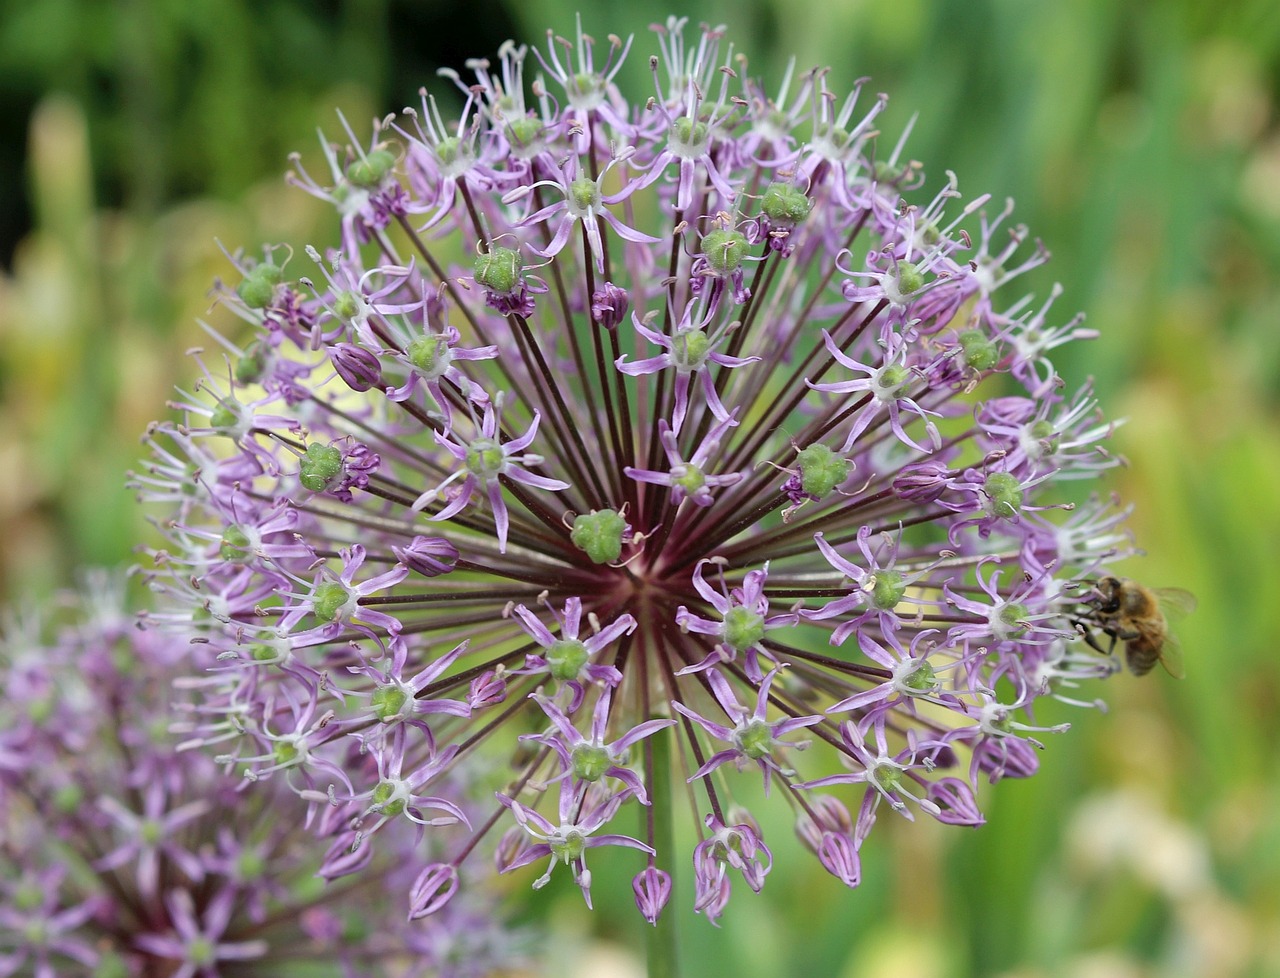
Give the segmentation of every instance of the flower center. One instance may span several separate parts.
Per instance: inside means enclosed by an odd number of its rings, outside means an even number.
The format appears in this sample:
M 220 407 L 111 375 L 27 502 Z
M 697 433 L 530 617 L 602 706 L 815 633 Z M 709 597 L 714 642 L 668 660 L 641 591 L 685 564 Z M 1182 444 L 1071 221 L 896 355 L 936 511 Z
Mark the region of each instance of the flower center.
M 491 482 L 505 471 L 505 456 L 498 442 L 490 438 L 482 437 L 474 440 L 467 449 L 465 463 L 468 471 L 485 483 Z
M 735 733 L 736 744 L 744 755 L 754 760 L 759 760 L 769 755 L 772 751 L 775 743 L 768 724 L 762 720 L 753 719 L 740 728 Z
M 574 775 L 579 780 L 593 782 L 599 781 L 613 764 L 608 752 L 603 746 L 583 742 L 574 747 L 571 753 L 572 767 Z
M 586 835 L 578 828 L 562 829 L 558 834 L 547 841 L 553 857 L 567 864 L 580 858 L 585 850 L 586 844 Z
M 550 646 L 545 655 L 550 676 L 563 681 L 576 680 L 589 660 L 589 653 L 584 643 L 575 639 L 558 639 Z
M 743 651 L 757 644 L 765 635 L 765 625 L 763 616 L 742 606 L 735 606 L 728 609 L 724 615 L 723 641 L 735 651 Z

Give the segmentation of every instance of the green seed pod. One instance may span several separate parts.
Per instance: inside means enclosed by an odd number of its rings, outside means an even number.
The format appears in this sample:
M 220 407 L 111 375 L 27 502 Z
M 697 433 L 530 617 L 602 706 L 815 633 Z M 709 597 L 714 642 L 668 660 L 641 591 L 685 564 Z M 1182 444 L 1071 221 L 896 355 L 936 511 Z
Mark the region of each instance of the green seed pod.
M 684 329 L 676 332 L 672 339 L 671 355 L 677 370 L 690 371 L 702 367 L 710 351 L 711 341 L 704 331 L 696 329 Z
M 472 442 L 466 452 L 465 463 L 469 472 L 486 482 L 494 479 L 503 472 L 505 464 L 505 456 L 499 444 L 493 439 L 482 437 Z
M 981 330 L 973 329 L 961 332 L 958 338 L 967 365 L 974 370 L 983 371 L 994 368 L 999 360 L 999 349 L 996 343 L 992 342 Z
M 909 262 L 899 262 L 896 267 L 899 293 L 904 296 L 909 296 L 920 290 L 924 284 L 924 276 L 915 265 Z
M 220 402 L 213 410 L 209 422 L 212 428 L 224 434 L 232 434 L 239 420 L 239 416 L 232 408 Z
M 537 146 L 543 130 L 542 121 L 532 116 L 526 116 L 511 121 L 506 127 L 505 134 L 512 150 L 518 155 L 528 151 Z
M 353 291 L 341 291 L 334 298 L 332 310 L 336 316 L 344 322 L 349 322 L 360 313 L 363 305 L 360 299 Z
M 1023 500 L 1023 491 L 1015 476 L 1005 472 L 996 472 L 988 475 L 984 483 L 984 491 L 989 499 L 992 513 L 999 517 L 1010 520 L 1015 519 L 1020 512 Z
M 822 498 L 845 482 L 848 478 L 852 463 L 824 445 L 815 443 L 798 452 L 796 462 L 801 474 L 801 490 L 809 495 Z
M 800 190 L 788 183 L 774 181 L 766 190 L 761 204 L 762 210 L 772 224 L 784 227 L 794 227 L 806 219 L 812 206 L 812 201 Z
M 395 155 L 387 148 L 375 148 L 362 158 L 355 161 L 348 166 L 346 176 L 350 183 L 363 188 L 377 187 L 395 165 Z
M 403 798 L 397 797 L 397 785 L 393 782 L 384 780 L 379 783 L 372 792 L 372 806 L 382 814 L 393 817 L 402 814 L 405 808 L 405 802 Z
M 325 491 L 333 481 L 341 474 L 343 467 L 341 450 L 334 446 L 314 443 L 307 446 L 305 455 L 300 460 L 299 480 L 306 489 L 317 493 Z
M 1040 420 L 1031 425 L 1029 431 L 1030 436 L 1036 442 L 1041 457 L 1051 456 L 1057 453 L 1060 445 L 1060 439 L 1052 423 L 1046 420 Z
M 276 287 L 284 281 L 282 269 L 270 262 L 263 262 L 253 268 L 236 289 L 237 294 L 250 308 L 261 309 L 270 305 L 275 296 Z
M 740 268 L 748 250 L 748 242 L 746 236 L 740 231 L 729 229 L 717 229 L 709 232 L 702 238 L 701 245 L 702 253 L 711 269 L 721 276 L 729 276 Z
M 575 546 L 584 551 L 593 562 L 599 564 L 617 562 L 621 557 L 622 541 L 627 521 L 616 511 L 607 509 L 576 516 L 571 531 L 571 540 Z
M 572 203 L 579 211 L 586 211 L 591 208 L 599 206 L 602 197 L 595 182 L 588 177 L 581 177 L 572 181 L 569 187 L 569 196 Z
M 1028 614 L 1028 609 L 1023 603 L 1008 603 L 999 611 L 999 626 L 1005 637 L 1017 636 L 1025 632 L 1027 628 L 1025 621 Z
M 235 366 L 235 379 L 240 384 L 247 385 L 256 383 L 260 381 L 265 371 L 268 358 L 268 351 L 266 345 L 256 340 L 246 350 L 243 356 L 238 359 Z
M 383 723 L 391 722 L 399 717 L 404 706 L 408 699 L 407 693 L 397 685 L 384 685 L 378 687 L 373 693 L 370 699 L 370 706 L 373 713 Z
M 478 256 L 474 264 L 474 275 L 477 283 L 493 292 L 503 295 L 510 295 L 522 282 L 523 261 L 519 250 L 498 247 L 492 249 L 489 253 Z
M 699 467 L 686 462 L 683 467 L 684 471 L 681 475 L 672 477 L 673 484 L 682 488 L 686 494 L 691 496 L 697 493 L 705 484 L 706 476 Z
M 669 131 L 669 144 L 678 150 L 695 150 L 707 141 L 709 134 L 709 127 L 704 123 L 690 118 L 686 116 L 682 116 L 673 122 Z
M 938 688 L 940 683 L 931 665 L 927 662 L 921 662 L 914 670 L 903 679 L 902 684 L 910 691 L 928 692 Z

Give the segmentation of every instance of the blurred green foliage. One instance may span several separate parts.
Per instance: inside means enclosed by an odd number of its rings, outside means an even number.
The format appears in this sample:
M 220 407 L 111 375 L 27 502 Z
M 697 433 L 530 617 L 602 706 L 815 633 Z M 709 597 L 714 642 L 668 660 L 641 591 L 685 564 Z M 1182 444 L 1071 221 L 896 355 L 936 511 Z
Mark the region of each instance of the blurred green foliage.
M 792 53 L 801 67 L 831 63 L 837 87 L 865 74 L 892 97 L 881 128 L 891 140 L 918 113 L 909 149 L 936 182 L 953 168 L 965 193 L 1016 197 L 1017 214 L 1056 254 L 1028 283 L 1040 293 L 1063 281 L 1062 317 L 1083 306 L 1102 335 L 1063 364 L 1070 381 L 1093 375 L 1109 416 L 1128 416 L 1116 444 L 1132 463 L 1111 486 L 1136 505 L 1133 526 L 1149 556 L 1132 564 L 1134 577 L 1196 591 L 1201 609 L 1181 625 L 1189 679 L 1119 677 L 1108 685 L 1109 712 L 1057 707 L 1043 722 L 1073 721 L 1075 730 L 1050 741 L 1039 777 L 1002 786 L 986 798 L 989 825 L 973 833 L 883 819 L 867 851 L 862 888 L 847 893 L 815 867 L 781 821 L 764 826 L 778 863 L 761 898 L 736 898 L 719 931 L 688 914 L 687 879 L 674 904 L 688 974 L 1078 978 L 1280 975 L 1280 655 L 1280 244 L 1280 4 L 1267 0 L 1230 3 L 990 0 L 757 0 L 748 4 L 703 0 L 675 12 L 727 25 L 754 72 L 776 83 Z M 334 129 L 336 106 L 355 122 L 408 103 L 441 65 L 492 52 L 508 33 L 537 44 L 548 26 L 571 33 L 574 7 L 557 0 L 508 4 L 190 0 L 0 2 L 0 176 L 6 189 L 0 205 L 0 392 L 0 590 L 12 598 L 67 582 L 76 564 L 125 562 L 144 526 L 123 484 L 141 429 L 193 370 L 182 351 L 202 342 L 209 281 L 229 268 L 213 243 L 328 240 L 331 218 L 279 179 L 290 149 L 314 155 L 316 125 Z M 599 861 L 596 914 L 583 915 L 576 890 L 554 883 L 536 903 L 561 933 L 643 947 L 622 866 Z M 601 0 L 577 4 L 589 33 L 637 33 L 672 10 L 645 0 L 620 11 Z M 592 973 L 575 938 L 560 937 L 563 974 Z M 625 84 L 646 91 L 648 66 L 633 56 Z

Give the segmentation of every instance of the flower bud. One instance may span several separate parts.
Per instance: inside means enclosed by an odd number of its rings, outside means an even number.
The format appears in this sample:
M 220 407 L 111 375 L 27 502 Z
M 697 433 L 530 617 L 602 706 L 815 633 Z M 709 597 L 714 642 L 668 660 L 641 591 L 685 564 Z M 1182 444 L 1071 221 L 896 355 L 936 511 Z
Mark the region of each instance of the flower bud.
M 526 853 L 530 846 L 528 835 L 518 824 L 510 828 L 500 837 L 495 849 L 494 856 L 495 864 L 500 872 L 504 872 L 515 864 L 516 860 Z
M 832 875 L 850 888 L 858 886 L 860 882 L 860 857 L 851 835 L 833 832 L 824 832 L 815 851 L 821 865 Z
M 359 872 L 371 863 L 374 853 L 374 846 L 362 844 L 359 833 L 353 830 L 346 830 L 337 836 L 329 847 L 317 873 L 322 878 L 330 881 L 337 878 Z
M 448 863 L 434 863 L 427 866 L 416 878 L 410 892 L 410 906 L 409 919 L 413 920 L 428 916 L 442 909 L 453 897 L 458 890 L 459 878 L 457 867 Z
M 434 577 L 449 573 L 453 570 L 459 555 L 458 549 L 448 540 L 438 537 L 417 536 L 405 547 L 391 546 L 392 552 L 399 562 L 424 577 Z
M 381 364 L 372 352 L 344 341 L 328 348 L 329 357 L 336 371 L 349 387 L 358 392 L 367 391 L 381 384 Z
M 662 911 L 668 902 L 672 892 L 672 881 L 669 874 L 655 866 L 651 865 L 633 878 L 632 885 L 636 905 L 646 920 L 655 925 Z
M 479 710 L 499 704 L 505 701 L 507 694 L 506 682 L 499 674 L 492 670 L 488 670 L 471 681 L 468 699 L 468 703 L 473 710 Z
M 948 824 L 972 826 L 985 824 L 985 819 L 978 807 L 973 791 L 969 784 L 961 779 L 948 777 L 939 779 L 929 784 L 928 796 L 939 808 L 938 820 Z
M 593 293 L 591 309 L 593 320 L 601 326 L 610 330 L 616 329 L 623 319 L 629 306 L 629 295 L 627 291 L 607 281 L 602 288 Z
M 931 502 L 941 497 L 948 487 L 950 472 L 946 465 L 936 462 L 924 461 L 904 465 L 892 483 L 894 493 L 900 498 L 915 502 Z
M 1035 774 L 1039 766 L 1039 758 L 1034 748 L 1026 741 L 1015 736 L 1007 736 L 994 741 L 989 739 L 981 741 L 975 749 L 974 756 L 980 770 L 987 774 L 990 782 L 994 783 L 1005 777 L 1029 777 Z

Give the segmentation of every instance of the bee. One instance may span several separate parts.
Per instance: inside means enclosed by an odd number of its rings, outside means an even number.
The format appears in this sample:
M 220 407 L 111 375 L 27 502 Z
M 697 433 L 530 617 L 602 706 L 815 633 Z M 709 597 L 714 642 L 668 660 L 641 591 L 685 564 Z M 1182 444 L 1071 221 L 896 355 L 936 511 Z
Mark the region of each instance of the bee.
M 1183 678 L 1180 648 L 1176 639 L 1168 629 L 1167 615 L 1176 616 L 1193 611 L 1197 603 L 1195 596 L 1186 590 L 1174 588 L 1151 588 L 1130 579 L 1109 576 L 1099 579 L 1082 602 L 1088 609 L 1077 621 L 1087 644 L 1104 654 L 1111 655 L 1118 641 L 1124 641 L 1125 660 L 1130 672 L 1137 677 L 1148 674 L 1158 661 L 1173 677 Z M 1111 638 L 1110 648 L 1104 650 L 1090 631 L 1094 627 Z

